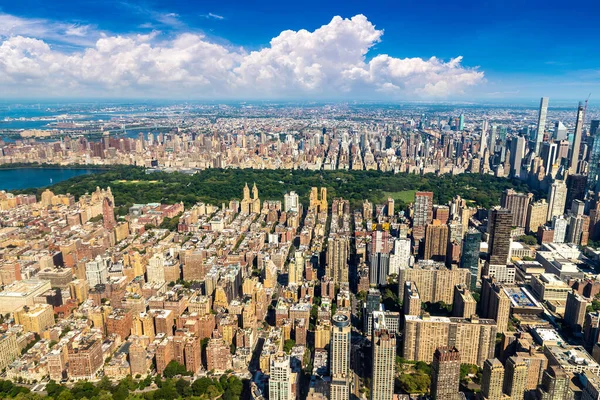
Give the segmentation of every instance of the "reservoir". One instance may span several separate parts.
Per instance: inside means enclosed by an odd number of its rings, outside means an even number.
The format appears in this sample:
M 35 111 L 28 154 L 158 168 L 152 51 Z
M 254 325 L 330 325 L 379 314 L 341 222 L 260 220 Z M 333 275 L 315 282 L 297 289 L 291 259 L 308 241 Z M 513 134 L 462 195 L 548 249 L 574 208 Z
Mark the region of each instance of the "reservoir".
M 49 186 L 55 183 L 66 180 L 73 177 L 86 174 L 96 173 L 100 170 L 88 169 L 71 169 L 49 168 L 17 168 L 13 169 L 0 169 L 0 190 L 10 190 L 30 188 L 37 188 Z

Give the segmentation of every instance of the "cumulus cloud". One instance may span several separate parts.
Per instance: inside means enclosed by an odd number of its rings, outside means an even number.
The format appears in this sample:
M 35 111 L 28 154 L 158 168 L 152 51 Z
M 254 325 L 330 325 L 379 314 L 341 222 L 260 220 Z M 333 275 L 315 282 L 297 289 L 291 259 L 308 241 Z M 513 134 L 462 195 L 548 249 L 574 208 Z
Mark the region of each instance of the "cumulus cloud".
M 462 66 L 462 56 L 446 61 L 435 58 L 396 58 L 385 54 L 373 55 L 368 54 L 382 38 L 383 31 L 378 29 L 362 14 L 348 19 L 335 17 L 327 24 L 311 32 L 306 30 L 282 32 L 263 49 L 253 52 L 218 44 L 199 33 L 184 33 L 170 39 L 162 39 L 157 32 L 147 35 L 103 35 L 93 45 L 76 52 L 66 52 L 55 49 L 42 37 L 30 37 L 20 30 L 17 34 L 0 33 L 0 66 L 0 90 L 12 95 L 81 96 L 134 96 L 212 98 L 349 98 L 355 97 L 381 99 L 392 98 L 440 98 L 459 95 L 467 88 L 483 81 L 483 71 Z M 85 36 L 87 27 L 69 25 L 64 33 L 74 37 Z

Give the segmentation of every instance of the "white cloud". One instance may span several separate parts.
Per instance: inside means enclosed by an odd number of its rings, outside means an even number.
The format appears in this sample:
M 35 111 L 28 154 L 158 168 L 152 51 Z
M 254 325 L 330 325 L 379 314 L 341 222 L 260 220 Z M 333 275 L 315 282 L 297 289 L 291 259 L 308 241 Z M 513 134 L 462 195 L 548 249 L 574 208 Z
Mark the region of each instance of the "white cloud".
M 99 35 L 93 46 L 89 46 L 78 52 L 70 53 L 55 49 L 47 43 L 48 34 L 39 30 L 30 35 L 25 27 L 9 29 L 0 21 L 0 47 L 0 91 L 13 96 L 28 94 L 32 96 L 133 96 L 211 98 L 341 98 L 441 98 L 459 95 L 467 88 L 483 82 L 483 72 L 462 66 L 462 56 L 446 62 L 434 57 L 429 59 L 413 58 L 399 59 L 382 53 L 367 60 L 367 55 L 384 35 L 362 14 L 348 19 L 334 17 L 331 22 L 311 32 L 305 30 L 281 32 L 263 50 L 248 52 L 242 48 L 232 48 L 215 43 L 198 33 L 183 33 L 174 38 L 161 40 L 159 31 L 144 35 L 119 36 L 115 35 Z M 63 26 L 65 36 L 82 38 L 89 33 L 87 27 L 75 25 Z M 177 20 L 177 15 L 165 14 L 166 19 Z M 38 21 L 32 24 L 41 29 L 45 24 Z
M 225 18 L 224 16 L 210 12 L 207 14 L 202 14 L 199 16 L 208 19 L 224 20 Z
M 43 40 L 59 42 L 64 44 L 80 46 L 92 46 L 95 40 L 100 36 L 100 32 L 96 31 L 93 26 L 78 24 L 69 24 L 38 18 L 22 18 L 8 14 L 0 13 L 0 38 L 21 35 Z

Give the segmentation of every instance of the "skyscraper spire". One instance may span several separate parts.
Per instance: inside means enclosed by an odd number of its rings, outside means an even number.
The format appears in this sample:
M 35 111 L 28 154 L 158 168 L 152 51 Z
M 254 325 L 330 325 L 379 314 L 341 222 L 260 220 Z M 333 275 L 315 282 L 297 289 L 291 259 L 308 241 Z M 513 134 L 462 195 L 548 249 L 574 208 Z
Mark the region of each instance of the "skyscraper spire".
M 584 108 L 580 101 L 578 108 L 576 122 L 573 144 L 570 154 L 569 161 L 569 174 L 576 174 L 578 171 L 578 167 L 579 155 L 581 144 L 584 112 Z
M 539 154 L 543 140 L 546 122 L 549 98 L 547 97 L 542 97 L 540 103 L 540 107 L 538 117 L 535 150 L 535 154 Z

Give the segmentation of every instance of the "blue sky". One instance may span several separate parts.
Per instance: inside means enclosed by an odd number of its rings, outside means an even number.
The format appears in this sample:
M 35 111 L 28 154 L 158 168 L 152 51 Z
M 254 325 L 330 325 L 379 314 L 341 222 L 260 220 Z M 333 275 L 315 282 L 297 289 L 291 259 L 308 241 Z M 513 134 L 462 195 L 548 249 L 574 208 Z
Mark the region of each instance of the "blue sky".
M 599 15 L 600 6 L 588 0 L 571 5 L 554 1 L 369 1 L 242 2 L 225 0 L 216 2 L 162 1 L 44 1 L 22 0 L 17 2 L 0 1 L 0 85 L 10 97 L 23 97 L 23 88 L 33 96 L 64 97 L 66 87 L 73 96 L 201 98 L 279 98 L 400 99 L 514 100 L 534 101 L 542 95 L 564 100 L 586 98 L 589 92 L 600 93 L 600 25 L 594 16 Z M 332 22 L 333 16 L 340 16 L 342 21 Z M 289 29 L 296 35 L 281 35 Z M 104 39 L 104 46 L 99 48 L 98 39 Z M 271 44 L 272 38 L 280 38 L 276 45 Z M 297 33 L 304 28 L 308 35 Z M 92 49 L 97 53 L 84 55 Z

